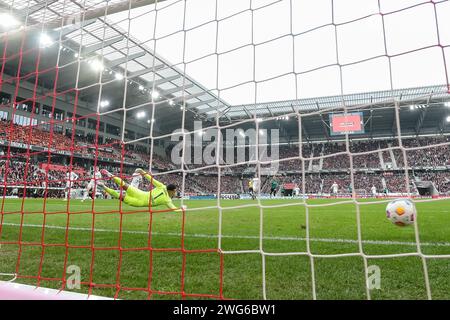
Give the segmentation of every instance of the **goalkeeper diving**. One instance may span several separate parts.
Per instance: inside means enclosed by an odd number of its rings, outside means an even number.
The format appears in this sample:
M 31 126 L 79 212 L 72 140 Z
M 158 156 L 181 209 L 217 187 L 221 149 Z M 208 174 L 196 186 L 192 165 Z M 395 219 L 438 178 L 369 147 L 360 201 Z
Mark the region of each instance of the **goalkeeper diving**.
M 114 198 L 118 199 L 131 206 L 138 207 L 152 207 L 165 206 L 174 211 L 179 212 L 188 208 L 185 206 L 178 208 L 173 204 L 172 199 L 176 194 L 177 187 L 173 184 L 166 185 L 158 181 L 150 174 L 141 169 L 136 169 L 135 174 L 139 174 L 150 182 L 155 187 L 150 191 L 143 191 L 129 184 L 120 178 L 112 174 L 105 169 L 101 169 L 101 174 L 112 179 L 117 186 L 122 189 L 122 192 L 107 187 L 103 182 L 99 182 L 98 184 L 103 190 Z

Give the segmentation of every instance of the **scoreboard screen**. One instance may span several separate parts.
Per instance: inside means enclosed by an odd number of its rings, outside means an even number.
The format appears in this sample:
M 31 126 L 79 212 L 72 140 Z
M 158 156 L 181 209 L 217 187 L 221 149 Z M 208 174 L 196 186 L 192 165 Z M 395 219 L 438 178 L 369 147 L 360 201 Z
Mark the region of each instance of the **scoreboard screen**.
M 356 113 L 338 114 L 329 114 L 330 126 L 330 134 L 333 135 L 354 134 L 359 134 L 364 133 L 363 115 L 362 112 L 354 112 Z

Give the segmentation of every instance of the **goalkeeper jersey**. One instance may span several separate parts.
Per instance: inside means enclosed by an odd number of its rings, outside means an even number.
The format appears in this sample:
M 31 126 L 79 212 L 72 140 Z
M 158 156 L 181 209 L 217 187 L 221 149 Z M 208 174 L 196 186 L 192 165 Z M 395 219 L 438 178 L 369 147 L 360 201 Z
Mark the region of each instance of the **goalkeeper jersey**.
M 177 209 L 168 193 L 167 188 L 164 184 L 151 177 L 147 179 L 152 183 L 155 188 L 149 192 L 143 191 L 139 189 L 132 186 L 128 187 L 124 200 L 124 202 L 132 206 L 141 207 L 152 206 L 150 207 L 165 206 L 171 209 Z M 179 209 L 175 211 L 181 211 Z
M 162 187 L 156 188 L 150 192 L 151 196 L 151 206 L 159 206 L 164 205 L 171 209 L 176 209 L 176 206 L 174 206 L 172 200 L 167 191 L 167 190 L 166 186 Z

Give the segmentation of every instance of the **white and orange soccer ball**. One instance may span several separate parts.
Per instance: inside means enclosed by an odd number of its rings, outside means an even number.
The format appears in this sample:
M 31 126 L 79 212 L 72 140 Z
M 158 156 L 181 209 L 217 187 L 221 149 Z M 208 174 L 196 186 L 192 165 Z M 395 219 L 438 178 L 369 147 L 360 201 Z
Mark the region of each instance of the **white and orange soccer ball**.
M 396 199 L 390 202 L 389 202 L 386 208 L 386 215 L 389 220 L 393 223 L 399 226 L 405 226 L 413 224 L 417 216 L 416 208 L 414 204 L 411 200 L 407 199 Z

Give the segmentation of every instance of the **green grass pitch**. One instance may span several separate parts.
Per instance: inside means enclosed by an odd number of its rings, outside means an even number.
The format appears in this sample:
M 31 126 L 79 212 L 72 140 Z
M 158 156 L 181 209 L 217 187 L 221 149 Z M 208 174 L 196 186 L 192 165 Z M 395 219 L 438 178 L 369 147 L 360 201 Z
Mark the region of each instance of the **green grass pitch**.
M 20 246 L 6 243 L 18 241 L 20 235 L 23 243 L 36 243 L 36 246 L 22 246 L 20 254 L 19 276 L 37 276 L 40 268 L 42 278 L 62 278 L 65 256 L 67 256 L 66 266 L 75 265 L 81 268 L 81 282 L 89 282 L 90 274 L 94 284 L 116 284 L 120 261 L 120 289 L 118 299 L 147 299 L 147 291 L 132 291 L 125 288 L 147 288 L 150 269 L 150 255 L 148 250 L 123 250 L 95 250 L 93 259 L 91 249 L 75 246 L 92 246 L 96 248 L 116 247 L 120 244 L 124 249 L 148 247 L 148 228 L 150 216 L 148 212 L 134 212 L 135 208 L 123 205 L 123 215 L 118 214 L 119 202 L 114 200 L 96 200 L 94 209 L 91 202 L 70 201 L 70 206 L 59 200 L 25 199 L 5 199 L 3 205 L 3 224 L 0 236 L 0 273 L 15 273 Z M 306 255 L 271 255 L 273 254 L 305 252 L 307 248 L 306 235 L 306 210 L 301 200 L 261 200 L 263 221 L 263 251 L 272 254 L 265 257 L 266 298 L 271 299 L 313 299 L 311 263 L 313 263 L 315 290 L 318 299 L 367 299 L 363 257 L 357 256 L 329 257 L 329 255 L 359 252 L 356 205 L 336 200 L 308 200 L 308 209 L 311 253 L 321 255 L 312 259 Z M 245 200 L 221 200 L 222 214 L 222 233 L 221 246 L 224 251 L 244 251 L 248 253 L 230 253 L 223 256 L 223 297 L 233 299 L 263 299 L 263 258 L 259 252 L 252 252 L 260 249 L 260 208 L 257 201 Z M 359 200 L 363 252 L 368 255 L 385 255 L 416 252 L 414 227 L 397 227 L 385 218 L 386 201 Z M 415 256 L 369 258 L 367 264 L 378 266 L 381 273 L 380 289 L 370 289 L 371 299 L 427 299 L 422 258 Z M 429 255 L 450 255 L 450 200 L 441 200 L 417 203 L 419 235 L 423 253 Z M 189 208 L 185 215 L 184 244 L 187 250 L 218 249 L 219 213 L 217 201 L 193 200 L 184 202 Z M 197 294 L 219 295 L 220 281 L 220 255 L 215 252 L 186 254 L 183 292 Z M 153 251 L 151 289 L 161 292 L 180 292 L 184 254 L 178 251 Z M 181 248 L 182 213 L 154 213 L 152 224 L 152 248 Z M 433 299 L 450 299 L 450 258 L 428 258 L 426 262 Z M 93 287 L 92 294 L 112 297 L 116 292 L 116 288 Z M 56 288 L 61 287 L 61 281 L 40 280 L 40 286 Z M 151 299 L 180 299 L 181 295 L 153 294 Z M 36 284 L 37 279 L 19 278 L 18 283 Z M 65 244 L 66 237 L 71 249 L 50 244 Z M 83 285 L 77 292 L 87 292 L 88 286 Z M 41 233 L 45 210 L 45 232 Z M 118 233 L 121 220 L 123 233 Z M 47 246 L 38 245 L 43 241 Z

